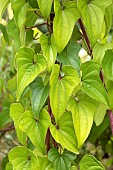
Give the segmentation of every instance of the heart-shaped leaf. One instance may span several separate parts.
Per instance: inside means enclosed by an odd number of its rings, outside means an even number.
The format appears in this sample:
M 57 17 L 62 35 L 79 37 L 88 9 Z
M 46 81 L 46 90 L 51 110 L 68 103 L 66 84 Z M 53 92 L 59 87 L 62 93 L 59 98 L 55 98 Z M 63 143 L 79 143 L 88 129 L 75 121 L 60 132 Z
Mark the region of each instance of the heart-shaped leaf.
M 107 107 L 108 108 L 109 108 L 108 101 L 108 99 L 106 91 L 103 84 L 102 83 L 101 79 L 100 81 L 100 77 L 99 73 L 100 67 L 99 68 L 98 64 L 93 63 L 93 61 L 87 61 L 89 62 L 84 63 L 82 66 L 82 89 L 87 95 L 96 100 L 102 102 L 100 103 L 104 103 Z M 92 66 L 89 64 L 92 62 L 92 65 Z M 92 68 L 92 69 L 91 71 L 91 66 Z M 90 68 L 89 70 L 87 69 Z
M 34 60 L 34 52 L 31 48 L 23 47 L 24 48 L 20 48 L 16 54 L 15 61 L 16 61 L 17 71 L 17 100 L 19 100 L 23 91 L 27 85 L 29 85 L 38 75 L 39 74 L 46 69 L 46 63 L 45 58 L 41 55 L 36 55 Z
M 22 132 L 19 128 L 19 123 L 20 119 L 24 112 L 25 111 L 23 107 L 20 103 L 13 103 L 10 107 L 10 117 L 13 119 L 16 131 L 17 135 L 18 138 L 21 143 L 21 144 L 26 145 L 27 138 L 26 133 Z
M 68 103 L 67 110 L 68 110 L 72 112 L 72 115 L 74 127 L 75 130 L 78 143 L 78 145 L 79 149 L 87 138 L 90 132 L 93 122 L 93 117 L 95 112 L 96 106 L 96 105 L 95 101 L 88 97 L 86 97 L 82 100 L 77 102 L 77 100 L 76 100 L 72 97 L 71 97 Z
M 73 67 L 69 66 L 65 66 L 62 68 L 63 74 L 64 72 L 64 77 L 60 77 L 60 66 L 56 64 L 53 69 L 50 80 L 50 100 L 52 111 L 55 117 L 56 122 L 58 122 L 58 121 L 64 112 L 68 101 L 70 96 L 75 87 L 80 83 L 80 79 L 77 72 Z
M 79 153 L 77 143 L 77 141 L 74 129 L 73 123 L 72 116 L 70 112 L 65 112 L 60 119 L 58 123 L 58 125 L 57 123 L 55 127 L 52 123 L 50 126 L 50 130 L 52 135 L 56 142 L 61 144 L 62 146 L 68 150 L 77 154 Z
M 42 154 L 46 154 L 46 150 L 45 141 L 47 130 L 50 124 L 50 118 L 48 112 L 44 109 L 42 109 L 39 115 L 39 119 L 34 118 L 33 113 L 32 115 L 31 111 L 25 111 L 20 120 L 20 124 L 19 125 L 20 129 L 24 132 L 26 132 L 26 133 L 34 145 Z
M 102 65 L 102 61 L 104 57 L 106 50 L 111 49 L 112 49 L 112 43 L 108 43 L 102 44 L 101 43 L 97 42 L 94 47 L 93 50 L 93 57 L 96 62 L 98 62 L 99 65 Z
M 45 57 L 46 58 L 48 71 L 51 72 L 53 66 L 55 62 L 57 54 L 57 49 L 55 40 L 53 34 L 51 36 L 47 36 L 44 34 L 42 34 L 40 38 L 41 47 L 42 47 L 43 54 Z
M 85 26 L 91 43 L 92 47 L 93 47 L 99 37 L 103 24 L 105 12 L 106 8 L 112 4 L 112 0 L 107 0 L 109 1 L 103 0 L 88 0 L 90 1 L 86 0 L 82 0 L 84 1 L 78 0 L 78 7 L 81 12 L 83 20 Z
M 76 156 L 74 156 L 76 155 L 66 150 L 64 150 L 64 151 L 61 155 L 56 148 L 54 148 L 52 149 L 48 152 L 48 159 L 53 163 L 56 170 L 69 170 L 71 166 L 72 161 L 74 160 Z
M 23 170 L 24 169 L 30 170 L 34 169 L 37 165 L 37 159 L 33 152 L 27 148 L 22 146 L 17 146 L 19 147 L 16 147 L 11 150 L 10 151 L 8 154 L 9 160 L 12 164 L 13 165 L 13 169 L 19 170 Z
M 94 156 L 90 155 L 86 155 L 81 159 L 80 164 L 80 170 L 105 170 L 105 167 L 101 164 L 102 163 L 98 161 Z
M 71 37 L 75 23 L 80 17 L 81 16 L 79 10 L 77 8 L 76 2 L 74 1 L 68 1 L 63 4 L 61 8 L 61 6 L 59 0 L 54 0 L 54 4 L 55 16 L 53 23 L 54 36 L 55 38 L 58 49 L 58 52 L 61 53 L 63 49 L 64 49 L 68 42 Z
M 41 77 L 37 77 L 30 85 L 30 87 L 32 91 L 32 97 L 31 99 L 33 112 L 36 116 L 37 118 L 39 114 L 39 113 L 43 106 L 48 96 L 49 92 L 49 84 L 48 84 L 45 86 L 43 81 Z

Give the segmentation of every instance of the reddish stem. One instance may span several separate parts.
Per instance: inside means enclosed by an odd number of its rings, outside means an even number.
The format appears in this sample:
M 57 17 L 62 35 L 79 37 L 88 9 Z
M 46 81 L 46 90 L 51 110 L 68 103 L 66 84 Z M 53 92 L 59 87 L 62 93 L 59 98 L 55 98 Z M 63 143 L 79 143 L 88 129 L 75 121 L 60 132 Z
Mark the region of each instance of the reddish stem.
M 110 122 L 112 134 L 113 136 L 113 112 L 110 110 L 108 110 L 109 116 L 110 118 Z
M 86 42 L 87 46 L 88 46 L 89 54 L 90 55 L 92 55 L 92 48 L 91 48 L 89 39 L 87 34 L 85 28 L 81 19 L 78 20 L 78 21 L 81 29 Z

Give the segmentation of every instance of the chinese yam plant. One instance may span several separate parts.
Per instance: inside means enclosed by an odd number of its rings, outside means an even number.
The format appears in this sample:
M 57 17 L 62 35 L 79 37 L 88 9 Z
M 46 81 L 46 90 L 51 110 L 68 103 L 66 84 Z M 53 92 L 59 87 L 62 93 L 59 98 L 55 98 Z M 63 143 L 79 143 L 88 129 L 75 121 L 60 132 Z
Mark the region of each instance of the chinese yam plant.
M 109 141 L 111 145 L 110 153 L 113 154 L 113 140 L 112 136 L 113 132 L 113 53 L 112 26 L 113 4 L 112 0 L 25 0 L 0 0 L 0 20 L 3 21 L 7 6 L 10 4 L 13 12 L 13 16 L 8 18 L 6 23 L 0 22 L 1 38 L 1 68 L 5 58 L 3 54 L 6 47 L 10 49 L 10 55 L 7 51 L 7 57 L 9 54 L 10 66 L 10 78 L 4 85 L 4 70 L 1 71 L 0 86 L 0 91 L 2 98 L 4 93 L 8 93 L 8 102 L 5 102 L 6 98 L 2 99 L 0 117 L 0 129 L 4 129 L 5 125 L 11 124 L 15 129 L 19 145 L 11 149 L 8 153 L 8 159 L 4 169 L 9 170 L 97 170 L 104 170 L 107 168 L 93 154 L 83 153 L 85 145 L 85 140 L 95 142 L 102 134 L 106 129 L 110 129 Z M 85 55 L 81 54 L 84 49 Z M 7 84 L 7 89 L 4 88 Z M 106 138 L 106 145 L 108 140 Z M 113 158 L 111 164 L 113 164 Z M 105 135 L 103 141 L 105 140 Z

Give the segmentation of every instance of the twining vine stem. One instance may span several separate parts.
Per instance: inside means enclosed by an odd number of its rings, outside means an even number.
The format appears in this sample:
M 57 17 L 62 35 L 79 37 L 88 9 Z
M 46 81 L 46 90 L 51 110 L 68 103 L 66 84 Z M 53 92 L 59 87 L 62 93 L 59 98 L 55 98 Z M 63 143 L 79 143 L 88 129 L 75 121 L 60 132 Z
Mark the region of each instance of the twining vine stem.
M 84 37 L 89 51 L 89 55 L 93 56 L 92 55 L 92 48 L 91 48 L 89 39 L 84 26 L 82 21 L 80 17 L 80 19 L 78 21 L 81 29 Z

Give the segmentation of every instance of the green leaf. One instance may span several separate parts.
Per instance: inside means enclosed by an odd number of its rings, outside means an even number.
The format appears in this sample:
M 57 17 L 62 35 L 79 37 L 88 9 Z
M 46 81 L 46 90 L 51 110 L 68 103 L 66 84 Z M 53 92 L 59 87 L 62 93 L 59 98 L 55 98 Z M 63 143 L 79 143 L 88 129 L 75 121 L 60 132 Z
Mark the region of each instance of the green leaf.
M 61 77 L 59 76 L 60 72 L 60 66 L 56 64 L 53 69 L 50 80 L 50 100 L 52 111 L 55 117 L 56 122 L 58 122 L 58 121 L 64 112 L 68 101 L 70 96 L 75 87 L 80 83 L 80 78 L 79 78 L 76 70 L 71 66 L 66 66 L 62 67 L 62 70 L 64 74 L 64 77 Z
M 32 49 L 25 47 L 21 48 L 20 48 L 16 54 L 15 61 L 16 61 L 17 69 L 17 100 L 19 100 L 23 91 L 24 91 L 25 87 L 31 83 L 38 75 L 39 74 L 46 69 L 46 63 L 45 59 L 42 55 L 38 55 L 34 56 L 34 51 Z M 35 60 L 36 58 L 36 61 L 33 60 Z M 35 59 L 34 58 L 35 56 Z
M 102 67 L 104 71 L 105 75 L 109 80 L 113 80 L 113 65 L 112 67 L 113 63 L 113 54 L 112 50 L 107 50 L 109 51 L 106 51 L 105 55 L 102 61 Z
M 72 161 L 75 159 L 75 154 L 72 153 L 66 150 L 64 150 L 64 151 L 61 155 L 56 148 L 51 149 L 48 153 L 48 159 L 53 163 L 56 170 L 69 170 L 71 166 Z
M 112 45 L 113 47 L 112 43 L 108 43 L 102 44 L 99 42 L 97 42 L 94 47 L 93 50 L 93 57 L 96 62 L 98 62 L 99 65 L 102 65 L 102 61 L 104 57 L 106 50 L 111 49 L 112 49 Z
M 83 0 L 85 1 L 78 0 L 78 7 L 82 15 L 83 21 L 87 31 L 91 44 L 92 48 L 93 47 L 99 37 L 103 24 L 105 12 L 106 8 L 112 4 L 112 0 L 107 0 L 109 1 L 103 0 L 99 0 L 101 1 L 96 0 L 92 0 L 88 1 L 89 0 Z
M 96 67 L 96 64 L 90 61 L 89 61 L 87 62 L 84 64 L 83 63 L 82 70 L 82 89 L 87 95 L 96 100 L 102 102 L 100 103 L 104 103 L 107 107 L 108 108 L 109 108 L 108 101 L 108 99 L 106 91 L 103 85 L 101 79 L 100 81 L 99 70 L 100 69 L 98 65 Z M 92 71 L 91 68 L 91 64 L 92 66 Z M 87 69 L 90 68 L 89 70 Z
M 25 8 L 25 12 L 24 9 L 25 7 L 26 9 L 26 3 L 28 6 L 28 2 L 27 4 L 25 0 L 18 0 L 20 1 L 16 0 L 12 0 L 12 3 L 11 3 L 13 11 L 16 24 L 18 26 L 21 28 L 21 27 L 25 21 L 26 20 L 25 17 L 27 11 L 26 10 Z M 23 14 L 25 15 L 21 16 L 23 12 Z
M 17 26 L 16 25 L 14 18 L 12 19 L 8 22 L 7 29 L 7 31 L 9 36 L 14 39 L 15 49 L 17 50 L 21 45 L 20 38 L 19 34 L 20 36 L 20 32 Z
M 61 53 L 63 49 L 64 49 L 68 42 L 71 37 L 75 23 L 80 17 L 81 16 L 79 10 L 77 8 L 76 2 L 72 1 L 69 1 L 65 2 L 63 6 L 61 7 L 59 0 L 55 0 L 54 3 L 55 17 L 53 23 L 54 36 L 55 38 L 58 49 L 58 52 Z
M 74 67 L 78 72 L 79 74 L 80 72 L 80 60 L 78 54 L 80 50 L 80 48 L 81 48 L 79 44 L 76 43 L 75 45 L 75 42 L 71 41 L 72 42 L 69 42 L 67 46 L 63 51 L 62 53 L 58 55 L 58 60 L 64 65 L 70 65 Z
M 4 25 L 2 24 L 0 24 L 0 29 L 2 32 L 5 40 L 8 44 L 9 45 L 10 45 L 10 41 L 9 36 Z
M 78 147 L 79 149 L 87 138 L 90 132 L 91 128 L 93 124 L 93 117 L 96 109 L 97 103 L 95 101 L 88 97 L 85 97 L 83 100 L 79 101 L 78 101 L 71 97 L 69 101 L 67 106 L 67 110 L 71 111 L 72 113 L 72 115 L 74 127 L 75 130 L 78 143 Z
M 96 124 L 96 126 L 99 126 L 102 122 L 104 119 L 106 112 L 107 108 L 105 104 L 102 103 L 101 102 L 95 112 L 94 116 L 94 120 Z
M 33 112 L 36 116 L 37 118 L 39 114 L 41 109 L 42 109 L 43 106 L 48 96 L 49 92 L 49 84 L 45 85 L 44 84 L 44 83 L 41 77 L 37 77 L 30 85 L 30 87 L 32 91 L 32 96 L 31 100 Z
M 53 166 L 53 164 L 49 161 L 47 157 L 38 157 L 38 165 L 35 170 L 56 170 Z
M 56 59 L 57 53 L 56 43 L 54 38 L 53 33 L 51 36 L 47 36 L 44 34 L 42 34 L 40 38 L 41 47 L 42 47 L 43 54 L 45 57 L 46 58 L 48 71 L 51 72 L 51 71 Z
M 109 80 L 108 80 L 106 84 L 107 91 L 109 104 L 110 108 L 110 110 L 113 110 L 113 81 Z
M 52 0 L 37 0 L 39 7 L 41 13 L 44 19 L 47 19 L 49 17 L 52 5 Z
M 9 111 L 10 105 L 11 103 L 9 101 L 5 101 L 2 105 L 2 111 L 0 113 L 0 129 L 1 129 L 8 124 L 12 122 L 12 120 L 9 115 Z
M 6 8 L 10 2 L 10 0 L 0 0 L 0 19 L 1 19 L 4 12 Z
M 80 164 L 80 170 L 105 170 L 105 168 L 101 163 L 101 162 L 97 160 L 94 156 L 90 155 L 86 155 L 81 159 Z
M 42 109 L 39 115 L 39 119 L 35 119 L 32 113 L 30 112 L 32 111 L 25 111 L 20 120 L 20 122 L 19 126 L 22 131 L 26 132 L 26 133 L 30 139 L 31 141 L 36 147 L 42 154 L 46 154 L 45 142 L 46 134 L 48 128 L 50 124 L 50 118 L 48 112 L 46 110 Z
M 94 124 L 93 124 L 90 134 L 88 138 L 88 142 L 89 141 L 94 144 L 96 143 L 96 142 L 105 131 L 109 126 L 110 124 L 109 116 L 110 115 L 106 114 L 104 120 L 103 121 L 98 127 Z
M 11 162 L 8 162 L 6 166 L 5 170 L 13 170 L 13 164 L 12 166 Z
M 13 165 L 13 169 L 20 170 L 25 169 L 30 170 L 34 169 L 37 165 L 37 159 L 35 155 L 34 155 L 32 151 L 25 147 L 21 146 L 18 146 L 9 151 L 8 155 L 9 159 L 9 160 L 12 164 Z
M 19 103 L 13 103 L 10 107 L 10 117 L 13 119 L 16 131 L 17 135 L 18 138 L 21 144 L 26 145 L 27 139 L 26 133 L 22 132 L 19 128 L 19 123 L 20 119 L 24 112 L 24 110 L 23 106 Z
M 50 126 L 50 131 L 52 135 L 56 142 L 60 144 L 65 148 L 70 151 L 77 154 L 79 153 L 77 143 L 77 141 L 74 129 L 73 123 L 72 116 L 70 112 L 65 112 L 60 119 L 58 123 L 58 125 L 57 123 L 55 127 L 52 123 Z

